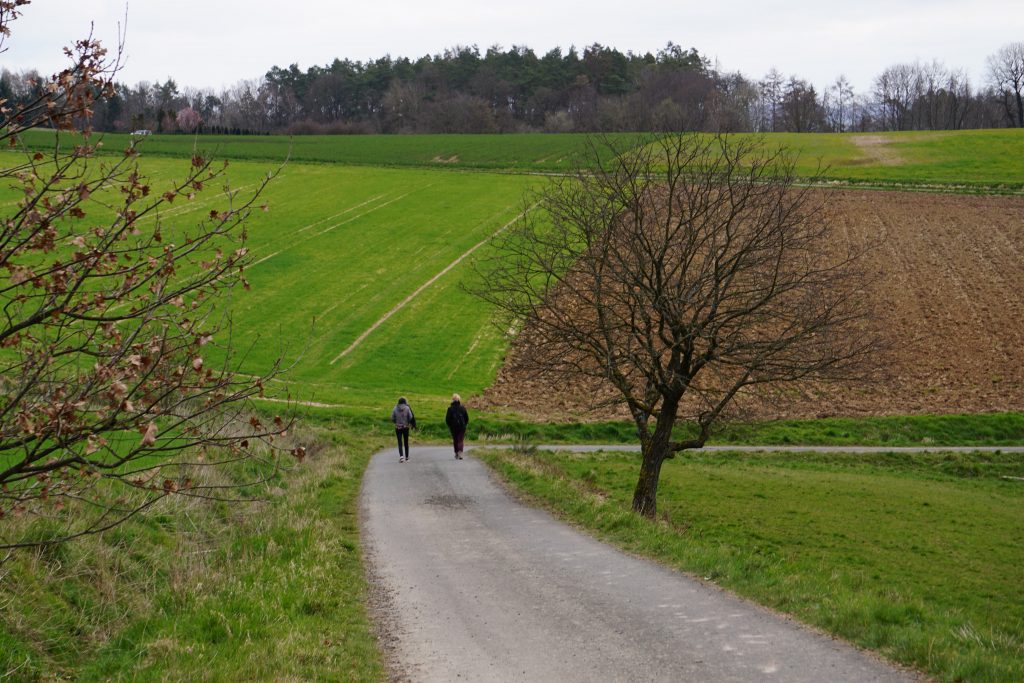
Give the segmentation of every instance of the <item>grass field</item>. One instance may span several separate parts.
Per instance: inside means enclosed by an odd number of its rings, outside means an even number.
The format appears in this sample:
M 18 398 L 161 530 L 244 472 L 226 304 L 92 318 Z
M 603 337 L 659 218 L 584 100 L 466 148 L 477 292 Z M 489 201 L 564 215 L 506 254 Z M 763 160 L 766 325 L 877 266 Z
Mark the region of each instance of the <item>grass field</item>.
M 386 412 L 400 393 L 440 406 L 442 397 L 456 390 L 471 395 L 491 382 L 504 354 L 504 338 L 491 324 L 484 305 L 459 287 L 465 273 L 465 256 L 522 212 L 522 196 L 532 177 L 475 173 L 443 173 L 414 169 L 392 169 L 291 163 L 284 167 L 260 200 L 268 203 L 268 212 L 255 211 L 247 229 L 254 264 L 245 272 L 252 290 L 236 289 L 222 304 L 232 315 L 231 343 L 244 358 L 242 373 L 264 373 L 280 355 L 291 368 L 282 382 L 270 388 L 270 396 L 284 397 L 290 387 L 293 399 Z M 181 199 L 165 208 L 161 219 L 168 234 L 184 231 L 212 209 L 227 207 L 223 192 L 210 187 L 189 204 Z M 143 167 L 158 194 L 186 169 L 186 161 L 145 158 Z M 264 162 L 235 162 L 228 168 L 231 186 L 250 193 L 269 168 Z M 87 210 L 91 221 L 104 216 L 103 197 L 98 195 Z M 13 189 L 0 190 L 0 205 L 16 200 Z
M 1024 524 L 1024 483 L 1000 477 L 1024 475 L 1024 456 L 931 455 L 915 457 L 808 454 L 696 454 L 666 464 L 659 493 L 659 522 L 647 522 L 628 511 L 639 467 L 636 456 L 609 453 L 583 454 L 476 451 L 517 488 L 566 519 L 628 550 L 686 571 L 946 681 L 1014 681 L 1024 679 Z
M 367 586 L 363 573 L 356 513 L 361 476 L 369 455 L 384 444 L 380 434 L 306 429 L 295 436 L 311 448 L 306 463 L 273 479 L 259 494 L 265 502 L 235 505 L 185 498 L 165 501 L 147 516 L 135 518 L 109 532 L 53 548 L 21 552 L 0 565 L 0 679 L 14 681 L 67 680 L 90 681 L 383 680 L 381 656 L 366 613 Z M 244 475 L 240 470 L 220 471 L 224 482 Z M 6 524 L 31 524 L 24 520 L 7 520 Z
M 527 181 L 523 177 L 402 170 L 288 166 L 271 191 L 272 212 L 255 220 L 251 228 L 254 265 L 246 271 L 253 291 L 239 294 L 232 305 L 239 348 L 255 344 L 248 364 L 255 371 L 281 352 L 289 359 L 299 353 L 298 363 L 287 379 L 302 388 L 299 398 L 335 404 L 389 404 L 402 392 L 417 397 L 439 396 L 458 390 L 471 395 L 490 383 L 502 358 L 504 342 L 482 304 L 459 288 L 465 271 L 463 257 L 523 211 L 519 202 Z
M 784 146 L 800 154 L 799 173 L 813 175 L 820 164 L 827 168 L 824 178 L 858 185 L 968 191 L 1018 191 L 1024 188 L 1024 129 L 992 129 L 987 130 L 846 134 L 807 134 L 773 133 L 763 135 L 768 146 Z M 499 170 L 517 172 L 559 172 L 569 167 L 574 154 L 584 147 L 586 136 L 579 134 L 488 134 L 484 135 L 259 136 L 214 136 L 152 135 L 143 140 L 142 152 L 147 156 L 185 157 L 196 146 L 225 158 L 279 163 L 287 158 L 299 163 Z M 34 131 L 24 137 L 27 145 L 36 150 L 53 147 L 54 134 Z M 105 134 L 105 148 L 117 154 L 129 143 L 126 134 Z M 635 134 L 613 134 L 608 137 L 626 146 L 643 140 Z
M 278 163 L 285 162 L 369 166 L 428 167 L 442 169 L 472 169 L 526 172 L 555 172 L 567 169 L 573 157 L 585 144 L 586 136 L 571 134 L 520 134 L 510 135 L 488 134 L 472 135 L 436 134 L 430 135 L 300 136 L 247 136 L 215 135 L 194 137 L 182 135 L 154 135 L 141 139 L 141 152 L 148 157 L 187 157 L 195 146 L 216 153 L 218 157 L 240 160 L 257 160 Z M 24 136 L 25 143 L 32 149 L 51 149 L 55 140 L 53 132 L 31 131 Z M 103 134 L 104 148 L 111 153 L 120 153 L 131 141 L 129 134 Z M 630 142 L 638 137 L 632 134 L 612 134 L 611 139 Z
M 242 371 L 260 373 L 279 355 L 295 364 L 270 395 L 326 404 L 298 408 L 325 444 L 311 467 L 282 477 L 256 513 L 225 507 L 173 509 L 89 541 L 0 563 L 0 676 L 29 680 L 49 678 L 172 680 L 248 678 L 379 680 L 381 658 L 366 618 L 355 514 L 359 480 L 368 455 L 386 443 L 387 415 L 398 394 L 408 395 L 425 426 L 418 438 L 444 439 L 440 416 L 452 390 L 471 396 L 491 383 L 506 346 L 482 305 L 460 289 L 468 253 L 521 212 L 523 190 L 542 179 L 524 173 L 560 171 L 583 139 L 576 135 L 198 139 L 230 159 L 230 186 L 248 191 L 291 150 L 293 156 L 264 195 L 270 211 L 255 213 L 248 229 L 254 264 L 247 272 L 252 291 L 235 290 L 223 305 L 233 313 L 232 344 L 245 354 Z M 631 455 L 523 458 L 498 454 L 486 456 L 510 478 L 570 518 L 625 546 L 714 581 L 948 680 L 1011 680 L 1022 678 L 1021 484 L 998 478 L 1024 474 L 1020 459 L 999 456 L 951 458 L 697 455 L 668 464 L 662 491 L 663 524 L 650 525 L 625 511 L 636 467 Z M 953 134 L 891 134 L 856 143 L 857 136 L 768 137 L 803 149 L 805 165 L 820 156 L 836 178 L 871 184 L 1010 189 L 1024 186 L 1024 131 L 971 131 Z M 907 445 L 1024 443 L 1024 416 L 1007 414 L 793 422 L 732 426 L 716 442 Z M 539 424 L 475 412 L 470 437 L 497 440 L 620 442 L 634 438 L 629 424 Z M 142 165 L 158 194 L 186 170 L 194 138 L 155 135 L 145 141 Z M 213 188 L 191 203 L 177 201 L 163 213 L 170 232 L 179 231 L 226 200 Z M 12 207 L 19 194 L 3 185 L 0 208 Z M 52 144 L 52 135 L 39 134 L 31 144 Z M 118 149 L 126 141 L 110 135 L 107 148 Z M 103 217 L 97 203 L 89 220 Z

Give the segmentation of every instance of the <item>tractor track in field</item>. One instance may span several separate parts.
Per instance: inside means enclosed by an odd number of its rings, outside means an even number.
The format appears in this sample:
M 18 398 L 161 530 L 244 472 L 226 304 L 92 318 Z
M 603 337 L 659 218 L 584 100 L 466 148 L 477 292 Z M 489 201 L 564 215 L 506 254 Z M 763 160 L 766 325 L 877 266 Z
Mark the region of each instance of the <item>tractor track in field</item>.
M 330 226 L 300 239 L 291 242 L 286 246 L 274 252 L 255 261 L 247 267 L 250 269 L 286 251 L 325 234 L 337 228 L 360 219 L 378 210 L 395 203 L 407 197 L 417 191 L 430 187 L 430 185 L 425 186 L 398 196 L 392 199 L 374 206 L 366 211 Z M 300 232 L 305 230 L 317 224 L 311 224 L 297 231 Z M 317 221 L 320 223 L 325 221 Z
M 364 340 L 390 318 L 401 310 L 425 290 L 496 236 L 508 228 L 535 207 L 531 206 L 523 211 L 482 240 L 471 247 L 392 308 L 359 335 L 353 342 L 330 361 L 328 365 L 333 365 L 356 349 Z

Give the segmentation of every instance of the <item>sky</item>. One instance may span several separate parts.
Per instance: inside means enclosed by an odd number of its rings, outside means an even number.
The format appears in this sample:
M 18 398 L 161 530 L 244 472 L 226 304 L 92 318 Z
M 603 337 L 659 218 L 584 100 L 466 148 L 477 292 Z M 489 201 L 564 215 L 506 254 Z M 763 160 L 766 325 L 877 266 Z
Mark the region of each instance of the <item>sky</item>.
M 630 0 L 471 2 L 463 0 L 392 0 L 385 2 L 309 0 L 129 0 L 33 0 L 14 23 L 0 65 L 14 72 L 34 68 L 48 76 L 66 65 L 61 49 L 90 31 L 108 46 L 115 46 L 120 29 L 125 35 L 125 65 L 118 80 L 129 84 L 175 80 L 178 86 L 219 89 L 264 75 L 271 67 L 297 63 L 302 70 L 341 58 L 363 61 L 388 55 L 415 58 L 460 45 L 499 46 L 527 45 L 540 56 L 552 48 L 600 44 L 624 51 L 655 52 L 671 41 L 685 48 L 694 47 L 720 69 L 759 79 L 773 66 L 785 76 L 798 75 L 822 89 L 843 73 L 858 92 L 867 92 L 878 73 L 896 63 L 937 60 L 949 67 L 964 68 L 975 87 L 984 84 L 986 57 L 1008 42 L 1024 41 L 1024 4 L 1019 0 L 844 0 L 840 2 L 715 0 Z

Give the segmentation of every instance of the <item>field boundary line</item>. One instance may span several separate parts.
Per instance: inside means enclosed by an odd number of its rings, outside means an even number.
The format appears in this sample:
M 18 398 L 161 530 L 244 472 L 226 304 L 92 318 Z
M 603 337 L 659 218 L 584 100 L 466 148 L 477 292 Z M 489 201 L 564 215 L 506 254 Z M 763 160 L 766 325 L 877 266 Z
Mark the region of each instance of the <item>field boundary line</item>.
M 462 254 L 441 271 L 419 287 L 380 318 L 361 334 L 345 349 L 329 362 L 329 365 L 333 365 L 339 360 L 347 355 L 357 347 L 373 332 L 391 317 L 402 309 L 422 292 L 454 268 L 465 259 L 496 236 L 507 229 L 538 205 L 534 204 L 523 211 Z
M 307 407 L 328 408 L 342 408 L 347 407 L 343 404 L 324 403 L 320 402 L 277 398 L 276 397 L 253 397 L 254 400 L 292 405 L 298 405 Z

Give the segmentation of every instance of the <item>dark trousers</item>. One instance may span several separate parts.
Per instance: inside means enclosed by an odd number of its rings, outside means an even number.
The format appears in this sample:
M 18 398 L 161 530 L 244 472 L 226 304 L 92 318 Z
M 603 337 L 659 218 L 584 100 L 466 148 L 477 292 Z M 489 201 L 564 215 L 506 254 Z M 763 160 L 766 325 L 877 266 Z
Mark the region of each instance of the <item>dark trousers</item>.
M 466 431 L 465 428 L 459 430 L 451 429 L 454 449 L 455 453 L 462 453 L 464 449 L 464 439 Z
M 398 442 L 398 447 L 400 456 L 408 457 L 409 453 L 409 427 L 395 429 Z M 403 449 L 403 440 L 404 442 L 404 452 Z

